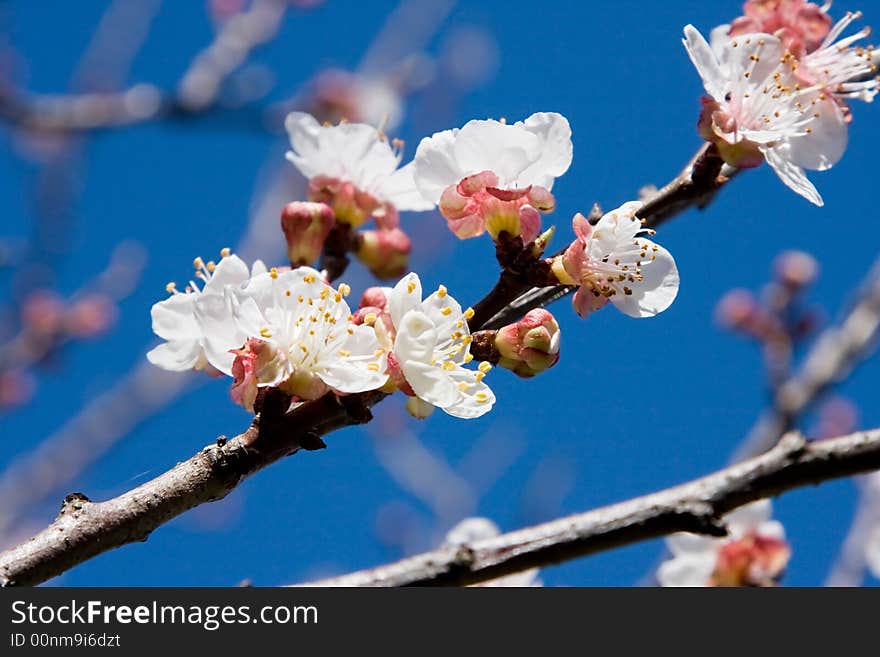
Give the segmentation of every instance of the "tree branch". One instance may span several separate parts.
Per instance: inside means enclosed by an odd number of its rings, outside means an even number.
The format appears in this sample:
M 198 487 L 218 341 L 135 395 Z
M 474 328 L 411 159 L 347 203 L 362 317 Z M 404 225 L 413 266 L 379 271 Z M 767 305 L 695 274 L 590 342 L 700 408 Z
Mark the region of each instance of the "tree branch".
M 386 396 L 382 393 L 374 392 L 342 398 L 329 394 L 317 400 L 302 404 L 290 412 L 283 412 L 289 401 L 270 393 L 251 427 L 230 440 L 220 439 L 191 458 L 145 484 L 108 501 L 93 503 L 80 493 L 69 494 L 65 499 L 58 517 L 50 526 L 22 544 L 0 554 L 0 585 L 35 585 L 57 575 L 82 562 L 111 549 L 136 541 L 144 541 L 154 529 L 195 506 L 223 498 L 245 478 L 280 459 L 303 449 L 318 449 L 324 446 L 320 437 L 340 428 L 369 421 L 369 408 Z
M 724 536 L 723 515 L 740 506 L 793 489 L 880 468 L 880 428 L 871 431 L 810 443 L 797 434 L 789 434 L 771 450 L 759 456 L 682 485 L 620 503 L 464 545 L 447 546 L 388 565 L 309 583 L 304 586 L 388 586 L 469 585 L 533 568 L 547 566 L 602 551 L 682 531 Z

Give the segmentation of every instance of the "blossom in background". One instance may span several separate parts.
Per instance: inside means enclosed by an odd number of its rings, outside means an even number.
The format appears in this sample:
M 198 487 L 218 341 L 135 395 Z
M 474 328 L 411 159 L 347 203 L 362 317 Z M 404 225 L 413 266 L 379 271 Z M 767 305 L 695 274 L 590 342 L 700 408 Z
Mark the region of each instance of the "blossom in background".
M 786 540 L 783 526 L 778 521 L 770 520 L 772 509 L 770 500 L 761 500 L 739 508 L 724 517 L 729 536 L 722 538 L 716 538 L 686 533 L 678 533 L 667 538 L 667 546 L 673 557 L 659 566 L 657 574 L 660 584 L 664 586 L 695 587 L 712 586 L 774 586 L 782 574 L 790 557 L 790 548 Z
M 804 85 L 797 75 L 798 62 L 777 37 L 767 34 L 755 34 L 729 37 L 711 47 L 692 25 L 685 27 L 685 47 L 702 80 L 709 97 L 704 99 L 699 124 L 701 136 L 717 145 L 721 155 L 728 164 L 741 168 L 755 167 L 765 160 L 786 185 L 816 205 L 823 205 L 821 197 L 803 170 L 826 170 L 842 157 L 847 144 L 847 125 L 843 111 L 830 95 L 818 85 Z
M 499 528 L 493 521 L 483 517 L 469 517 L 461 521 L 449 530 L 443 544 L 451 547 L 469 545 L 473 542 L 496 537 L 501 533 Z M 475 587 L 542 587 L 543 583 L 539 576 L 539 569 L 530 569 L 524 571 L 471 585 Z
M 495 240 L 501 232 L 520 236 L 528 243 L 540 233 L 540 213 L 552 211 L 556 202 L 550 191 L 556 178 L 565 173 L 571 164 L 573 148 L 569 123 L 562 115 L 555 113 L 536 113 L 524 121 L 511 124 L 493 120 L 473 120 L 460 129 L 442 131 L 422 140 L 417 149 L 414 161 L 414 181 L 424 198 L 439 207 L 451 230 L 461 239 L 474 237 L 488 231 Z
M 245 346 L 235 352 L 235 360 L 222 372 L 235 378 L 233 396 L 247 400 L 253 396 L 253 388 L 275 386 L 301 399 L 316 399 L 330 390 L 342 393 L 355 393 L 378 389 L 387 382 L 387 357 L 371 327 L 352 325 L 350 309 L 344 299 L 349 287 L 344 284 L 335 290 L 322 280 L 319 273 L 307 266 L 279 273 L 274 269 L 254 277 L 243 290 L 227 291 L 235 326 L 247 339 Z
M 780 39 L 788 51 L 799 57 L 816 49 L 828 35 L 832 21 L 826 13 L 827 9 L 805 0 L 747 0 L 743 7 L 744 15 L 734 20 L 724 31 L 731 36 L 739 36 L 758 33 L 772 34 Z
M 358 227 L 372 216 L 384 227 L 393 228 L 398 224 L 398 211 L 431 209 L 433 205 L 421 197 L 413 182 L 412 164 L 399 168 L 401 155 L 389 142 L 385 135 L 370 125 L 355 123 L 323 126 L 311 115 L 300 112 L 291 112 L 284 121 L 292 145 L 286 156 L 309 181 L 309 200 L 326 203 L 334 210 L 338 222 Z
M 647 232 L 636 215 L 642 204 L 638 202 L 629 202 L 606 214 L 593 227 L 580 213 L 573 218 L 573 227 L 577 238 L 562 255 L 552 262 L 553 270 L 561 284 L 580 286 L 572 299 L 576 312 L 583 317 L 605 306 L 610 301 L 622 312 L 632 317 L 647 317 L 655 315 L 669 307 L 676 297 L 679 286 L 679 275 L 673 256 L 665 249 L 640 235 Z
M 369 299 L 365 298 L 355 320 L 374 326 L 382 344 L 390 352 L 388 357 L 390 380 L 403 392 L 459 418 L 476 418 L 488 412 L 494 404 L 495 395 L 483 380 L 491 365 L 484 363 L 474 370 L 463 367 L 473 359 L 469 352 L 471 339 L 467 321 L 474 311 L 469 309 L 463 312 L 460 306 L 443 286 L 423 300 L 421 283 L 417 274 L 409 273 L 393 288 L 372 288 Z M 407 407 L 418 417 L 425 417 L 430 409 L 415 402 Z
M 204 262 L 200 257 L 194 260 L 195 278 L 202 283 L 201 287 L 194 281 L 190 281 L 184 292 L 180 292 L 172 282 L 166 288 L 172 294 L 169 298 L 154 305 L 151 310 L 153 332 L 166 341 L 149 352 L 146 356 L 151 363 L 166 370 L 181 371 L 192 369 L 215 369 L 226 372 L 232 365 L 233 357 L 228 350 L 241 346 L 245 338 L 229 319 L 229 311 L 225 297 L 226 287 L 240 287 L 250 279 L 251 273 L 241 259 L 224 249 L 220 263 Z M 258 260 L 254 265 L 254 274 L 266 270 Z

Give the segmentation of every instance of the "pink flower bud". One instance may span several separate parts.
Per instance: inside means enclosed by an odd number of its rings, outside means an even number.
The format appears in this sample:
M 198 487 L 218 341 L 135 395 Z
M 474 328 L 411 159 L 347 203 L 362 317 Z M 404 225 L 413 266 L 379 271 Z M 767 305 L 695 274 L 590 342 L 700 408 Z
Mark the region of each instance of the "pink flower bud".
M 386 310 L 388 303 L 388 299 L 386 290 L 380 287 L 370 287 L 365 290 L 359 302 L 359 308 L 363 308 L 368 307 L 377 309 L 380 311 Z
M 71 336 L 79 338 L 87 338 L 96 336 L 105 332 L 116 320 L 117 310 L 115 305 L 110 298 L 102 294 L 95 294 L 83 297 L 74 303 L 69 309 L 64 318 L 65 329 Z
M 504 327 L 498 331 L 495 337 L 495 346 L 501 357 L 498 364 L 524 378 L 532 377 L 554 366 L 559 358 L 559 345 L 560 333 L 558 324 L 551 313 L 543 309 L 534 309 L 525 315 L 519 322 Z
M 387 230 L 369 230 L 360 232 L 356 240 L 355 254 L 371 271 L 374 275 L 381 279 L 398 278 L 405 273 L 411 248 L 411 242 L 408 236 L 399 228 Z
M 378 210 L 382 209 L 382 204 L 371 195 L 356 188 L 351 182 L 325 176 L 316 176 L 309 181 L 309 197 L 311 201 L 325 203 L 332 208 L 337 222 L 350 225 L 355 228 L 363 224 Z
M 743 329 L 749 325 L 759 310 L 758 304 L 752 293 L 744 289 L 735 289 L 726 293 L 716 306 L 715 316 L 718 324 L 728 329 Z
M 779 255 L 774 262 L 774 268 L 776 276 L 780 283 L 794 290 L 801 289 L 812 284 L 818 275 L 819 267 L 818 262 L 810 255 L 801 251 L 788 251 Z
M 12 369 L 4 372 L 0 372 L 0 409 L 6 409 L 22 405 L 28 402 L 33 395 L 35 388 L 35 383 L 33 378 L 27 371 L 16 369 Z
M 51 336 L 60 332 L 63 321 L 65 309 L 63 300 L 55 293 L 49 290 L 39 290 L 30 295 L 23 303 L 21 313 L 21 321 L 24 329 L 40 336 Z
M 326 203 L 308 202 L 290 202 L 284 208 L 281 215 L 281 226 L 286 239 L 288 259 L 294 266 L 309 265 L 315 262 L 321 254 L 325 241 L 336 221 L 333 210 Z

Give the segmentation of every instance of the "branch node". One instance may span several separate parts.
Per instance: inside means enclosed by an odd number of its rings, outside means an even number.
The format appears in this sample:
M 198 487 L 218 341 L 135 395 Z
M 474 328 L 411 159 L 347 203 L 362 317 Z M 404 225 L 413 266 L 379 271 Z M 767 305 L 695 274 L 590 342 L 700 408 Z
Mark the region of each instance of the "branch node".
M 64 498 L 57 518 L 59 519 L 76 511 L 82 510 L 87 504 L 91 504 L 91 500 L 84 494 L 79 492 L 75 492 L 69 494 Z
M 300 444 L 301 448 L 307 451 L 314 451 L 327 448 L 327 445 L 317 433 L 312 431 L 306 431 L 300 438 Z

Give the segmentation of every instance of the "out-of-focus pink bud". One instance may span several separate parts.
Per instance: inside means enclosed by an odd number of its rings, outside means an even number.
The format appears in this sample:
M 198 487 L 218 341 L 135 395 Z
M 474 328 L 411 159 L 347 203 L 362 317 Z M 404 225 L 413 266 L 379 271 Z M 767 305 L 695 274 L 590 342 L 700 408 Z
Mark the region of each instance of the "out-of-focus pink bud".
M 776 276 L 780 283 L 793 290 L 799 290 L 812 284 L 818 276 L 819 266 L 815 258 L 803 251 L 788 251 L 779 255 L 774 262 L 774 269 Z
M 831 438 L 851 433 L 857 429 L 859 422 L 859 409 L 852 401 L 843 397 L 833 397 L 823 403 L 818 412 L 818 419 L 815 428 L 810 432 L 810 436 L 817 439 Z
M 61 331 L 64 318 L 65 308 L 63 300 L 55 293 L 50 290 L 39 290 L 30 295 L 23 303 L 21 313 L 21 321 L 24 329 L 36 335 L 45 337 L 55 335 Z
M 284 208 L 281 215 L 281 227 L 286 238 L 288 259 L 293 266 L 309 265 L 315 262 L 321 254 L 326 239 L 335 224 L 335 215 L 331 207 L 324 203 L 312 202 L 290 202 Z
M 389 279 L 398 278 L 405 273 L 412 244 L 408 236 L 399 227 L 388 230 L 369 230 L 360 232 L 356 237 L 355 254 L 370 270 L 374 275 L 381 279 Z
M 776 35 L 789 51 L 798 58 L 817 49 L 829 33 L 832 25 L 832 19 L 819 5 L 803 0 L 747 0 L 743 7 L 744 15 L 735 19 L 731 24 L 729 35 L 734 36 L 756 33 L 764 33 Z
M 64 320 L 64 327 L 68 334 L 77 338 L 87 338 L 96 336 L 103 333 L 114 324 L 117 316 L 117 307 L 110 298 L 102 294 L 94 294 L 86 296 L 74 302 L 65 315 Z
M 710 585 L 720 587 L 775 586 L 782 574 L 791 556 L 790 547 L 784 539 L 751 533 L 738 540 L 730 541 L 721 547 L 718 554 L 716 567 L 710 579 Z
M 0 372 L 0 410 L 7 409 L 22 405 L 28 402 L 34 394 L 35 384 L 33 377 L 27 371 L 16 369 Z
M 495 338 L 495 346 L 501 356 L 497 364 L 525 378 L 532 377 L 554 366 L 559 358 L 559 347 L 560 333 L 558 324 L 552 314 L 544 309 L 534 309 L 526 314 L 519 322 L 504 327 L 497 332 Z
M 731 329 L 744 330 L 748 327 L 760 309 L 754 296 L 750 291 L 743 289 L 736 289 L 728 291 L 717 304 L 715 314 L 717 323 L 723 327 Z

